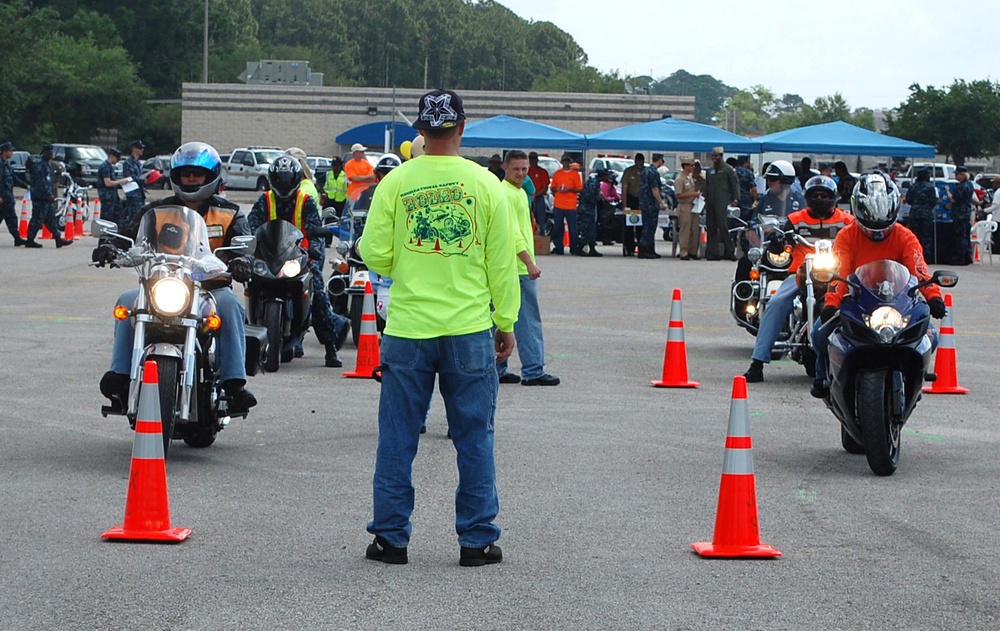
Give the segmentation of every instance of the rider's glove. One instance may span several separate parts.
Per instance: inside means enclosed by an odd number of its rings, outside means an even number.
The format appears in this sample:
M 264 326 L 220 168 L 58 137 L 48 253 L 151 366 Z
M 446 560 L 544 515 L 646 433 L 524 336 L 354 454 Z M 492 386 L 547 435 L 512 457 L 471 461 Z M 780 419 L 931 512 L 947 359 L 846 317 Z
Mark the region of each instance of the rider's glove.
M 821 319 L 824 323 L 828 322 L 834 318 L 839 308 L 829 305 L 825 306 L 821 313 Z
M 92 261 L 100 267 L 102 267 L 114 261 L 117 257 L 117 249 L 113 245 L 105 243 L 100 245 L 92 251 Z
M 236 257 L 229 262 L 228 266 L 228 270 L 234 280 L 240 283 L 245 283 L 249 280 L 251 273 L 251 263 L 244 257 Z
M 314 261 L 319 261 L 324 257 L 325 251 L 325 242 L 317 238 L 309 239 L 309 258 Z
M 934 297 L 927 302 L 931 316 L 936 319 L 942 319 L 946 314 L 946 305 L 942 298 L 938 297 Z

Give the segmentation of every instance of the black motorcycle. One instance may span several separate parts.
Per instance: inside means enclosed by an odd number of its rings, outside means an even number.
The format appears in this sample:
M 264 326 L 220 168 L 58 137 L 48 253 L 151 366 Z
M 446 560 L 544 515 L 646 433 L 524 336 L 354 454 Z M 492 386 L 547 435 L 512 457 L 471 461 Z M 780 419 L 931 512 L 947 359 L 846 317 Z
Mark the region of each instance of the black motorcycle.
M 308 265 L 309 253 L 301 244 L 304 234 L 290 222 L 278 219 L 265 223 L 255 232 L 256 244 L 250 278 L 246 286 L 248 298 L 247 315 L 252 324 L 264 327 L 267 332 L 267 348 L 264 365 L 267 372 L 277 372 L 281 363 L 290 362 L 294 356 L 294 350 L 309 328 L 312 297 L 312 273 Z
M 930 279 L 920 282 L 899 262 L 880 259 L 861 266 L 846 280 L 828 271 L 813 271 L 814 278 L 822 283 L 835 279 L 849 284 L 853 291 L 842 303 L 836 327 L 829 337 L 829 365 L 830 391 L 824 402 L 840 422 L 842 446 L 850 453 L 865 454 L 871 469 L 876 475 L 885 476 L 895 473 L 899 460 L 901 430 L 921 396 L 925 376 L 929 376 L 934 344 L 928 334 L 930 312 L 917 295 L 920 288 L 933 284 L 951 288 L 958 283 L 958 274 L 941 270 L 934 272 Z
M 731 286 L 730 311 L 738 325 L 756 337 L 763 313 L 770 299 L 788 276 L 792 257 L 792 246 L 786 243 L 785 234 L 779 229 L 784 218 L 763 214 L 756 223 L 750 224 L 740 219 L 738 212 L 730 212 L 730 218 L 742 224 L 735 231 L 747 240 L 746 260 L 741 262 Z M 740 270 L 749 261 L 749 269 L 745 277 L 741 277 Z
M 229 423 L 228 400 L 221 387 L 216 359 L 218 332 L 222 323 L 216 312 L 215 296 L 202 286 L 229 279 L 226 265 L 211 252 L 205 221 L 196 211 L 180 206 L 160 206 L 147 211 L 142 218 L 135 241 L 118 233 L 116 223 L 97 219 L 91 233 L 129 242 L 133 245 L 127 251 L 119 250 L 110 267 L 132 267 L 138 272 L 140 287 L 134 305 L 116 307 L 114 315 L 116 319 L 134 318 L 135 329 L 130 376 L 131 384 L 126 410 L 115 405 L 102 407 L 102 415 L 126 415 L 134 430 L 136 423 L 145 361 L 157 363 L 160 416 L 165 455 L 172 439 L 182 439 L 188 446 L 203 448 L 214 444 L 217 433 Z M 247 326 L 246 372 L 250 377 L 259 371 L 263 331 Z M 216 249 L 238 251 L 253 249 L 254 238 L 249 236 L 234 237 L 232 246 Z

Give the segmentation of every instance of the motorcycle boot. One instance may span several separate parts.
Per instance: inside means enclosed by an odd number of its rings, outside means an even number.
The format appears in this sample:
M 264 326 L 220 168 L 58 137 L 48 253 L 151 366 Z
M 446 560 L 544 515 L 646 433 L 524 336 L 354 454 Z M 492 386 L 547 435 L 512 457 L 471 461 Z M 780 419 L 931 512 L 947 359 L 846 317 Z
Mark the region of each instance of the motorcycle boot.
M 325 366 L 330 367 L 338 368 L 344 365 L 338 356 L 335 342 L 326 343 Z
M 660 259 L 662 255 L 656 254 L 655 250 L 642 248 L 640 245 L 639 252 L 636 258 L 643 259 Z
M 125 414 L 131 380 L 129 375 L 108 371 L 103 376 L 100 382 L 100 390 L 103 396 L 110 400 L 117 413 Z
M 249 408 L 253 407 L 258 403 L 252 392 L 245 387 L 245 381 L 240 379 L 233 379 L 222 383 L 222 388 L 226 392 L 228 399 L 228 405 L 227 410 L 229 415 L 234 416 L 238 416 L 245 415 L 249 410 Z
M 744 374 L 747 383 L 759 383 L 764 381 L 763 370 L 763 363 L 759 360 L 753 359 L 749 368 Z

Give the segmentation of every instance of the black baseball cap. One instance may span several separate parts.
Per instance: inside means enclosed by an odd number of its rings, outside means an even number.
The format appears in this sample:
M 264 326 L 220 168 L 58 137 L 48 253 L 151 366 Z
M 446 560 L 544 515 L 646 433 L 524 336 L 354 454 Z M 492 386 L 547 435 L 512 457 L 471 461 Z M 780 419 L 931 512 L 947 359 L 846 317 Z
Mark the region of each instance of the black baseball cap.
M 108 149 L 108 153 L 111 155 L 114 155 L 120 158 L 122 154 L 121 150 L 115 147 Z
M 466 119 L 462 99 L 456 92 L 449 90 L 434 90 L 420 97 L 418 108 L 419 113 L 412 127 L 416 129 L 446 129 L 456 127 L 460 120 Z
M 42 151 L 41 152 L 42 154 L 47 153 L 51 153 L 55 150 L 52 144 L 47 144 L 42 147 Z
M 130 148 L 133 147 L 137 147 L 141 149 L 145 149 L 146 147 L 145 143 L 141 140 L 138 139 L 133 141 L 130 144 Z
M 1 144 L 0 145 L 0 151 L 12 151 L 14 150 L 14 146 L 11 142 L 7 141 L 6 141 Z

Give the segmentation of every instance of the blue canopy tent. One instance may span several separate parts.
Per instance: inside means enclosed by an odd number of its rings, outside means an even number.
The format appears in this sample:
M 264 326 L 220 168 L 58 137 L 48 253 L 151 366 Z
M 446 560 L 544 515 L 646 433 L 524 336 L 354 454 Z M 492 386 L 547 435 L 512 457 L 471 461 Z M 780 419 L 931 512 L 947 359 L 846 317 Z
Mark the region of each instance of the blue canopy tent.
M 587 141 L 584 135 L 572 132 L 544 124 L 503 115 L 499 115 L 484 120 L 467 123 L 462 139 L 462 147 L 483 147 L 582 150 L 587 148 Z
M 760 153 L 760 143 L 715 127 L 675 118 L 664 119 L 624 126 L 592 134 L 586 136 L 589 149 L 653 150 L 672 151 L 707 152 L 717 146 L 724 146 L 726 153 Z
M 901 139 L 872 131 L 840 121 L 836 121 L 772 133 L 755 139 L 760 145 L 762 152 L 773 151 L 777 152 L 836 154 L 900 157 L 920 157 L 933 158 L 936 152 L 935 147 Z
M 386 133 L 388 130 L 392 130 L 395 146 L 407 140 L 412 140 L 417 136 L 417 131 L 405 123 L 399 122 L 381 121 L 363 125 L 347 130 L 336 137 L 335 142 L 342 145 L 351 145 L 355 143 L 360 143 L 367 146 L 380 147 L 384 146 Z

